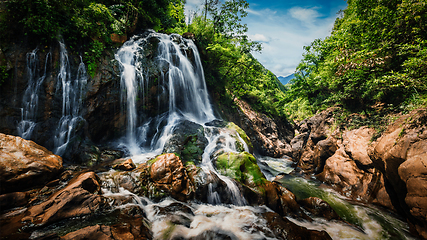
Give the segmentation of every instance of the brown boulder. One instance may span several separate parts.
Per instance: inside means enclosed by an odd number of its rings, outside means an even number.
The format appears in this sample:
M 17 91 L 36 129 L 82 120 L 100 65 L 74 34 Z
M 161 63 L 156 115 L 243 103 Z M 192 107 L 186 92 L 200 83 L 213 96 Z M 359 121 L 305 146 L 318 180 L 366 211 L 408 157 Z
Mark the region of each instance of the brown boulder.
M 23 138 L 7 135 L 0 133 L 0 193 L 4 193 L 23 190 L 36 186 L 41 185 L 49 181 L 59 173 L 62 169 L 62 158 L 53 154 L 45 148 L 31 141 L 22 139 Z
M 337 141 L 334 136 L 335 132 L 334 126 L 335 122 L 333 115 L 334 108 L 330 108 L 317 114 L 311 118 L 301 121 L 298 127 L 298 131 L 300 134 L 295 137 L 291 142 L 293 159 L 297 162 L 297 166 L 306 173 L 318 173 L 322 172 L 326 160 L 333 155 L 338 148 Z
M 136 168 L 136 166 L 133 162 L 132 159 L 128 159 L 123 162 L 115 165 L 112 168 L 117 170 L 130 171 Z
M 124 218 L 119 216 L 120 223 L 115 224 L 110 226 L 103 225 L 99 225 L 89 226 L 67 234 L 60 239 L 65 240 L 71 239 L 73 240 L 96 239 L 111 239 L 130 240 L 139 239 L 143 240 L 148 239 L 152 239 L 152 235 L 151 231 L 147 228 L 148 225 L 145 219 L 140 217 L 133 218 L 129 217 Z
M 297 202 L 302 206 L 302 207 L 315 216 L 322 217 L 328 220 L 333 220 L 331 219 L 340 220 L 342 219 L 339 216 L 335 211 L 328 203 L 321 199 L 316 197 L 310 197 Z
M 297 166 L 307 173 L 319 173 L 323 171 L 324 166 L 327 159 L 332 156 L 336 152 L 337 148 L 337 140 L 333 137 L 328 137 L 328 138 L 320 141 L 315 144 L 310 138 L 306 144 L 305 149 L 302 154 L 298 162 Z
M 403 116 L 390 126 L 379 139 L 375 142 L 369 150 L 369 154 L 376 168 L 380 169 L 384 174 L 385 180 L 390 186 L 387 190 L 393 194 L 394 198 L 393 205 L 396 209 L 406 215 L 411 224 L 413 224 L 416 230 L 423 238 L 427 239 L 427 159 L 427 109 L 414 111 L 407 115 Z
M 343 142 L 344 149 L 346 153 L 349 157 L 355 161 L 358 166 L 365 166 L 371 168 L 372 166 L 372 161 L 368 155 L 367 149 L 376 130 L 366 127 L 361 128 L 346 132 L 343 135 Z
M 111 239 L 114 240 L 111 230 L 109 226 L 101 225 L 96 225 L 92 226 L 89 226 L 67 234 L 65 236 L 61 237 L 61 239 L 66 240 L 76 240 L 95 239 L 103 239 L 107 240 Z
M 86 215 L 98 210 L 102 201 L 101 197 L 96 193 L 100 191 L 100 187 L 97 175 L 93 172 L 88 172 L 80 175 L 76 178 L 70 181 L 70 183 L 64 188 L 53 194 L 49 199 L 42 203 L 31 207 L 26 211 L 25 216 L 21 221 L 24 222 L 28 221 L 36 225 L 44 225 L 67 218 Z
M 12 192 L 14 193 L 9 193 L 1 195 L 0 196 L 0 209 L 1 211 L 16 207 L 23 206 L 27 204 L 30 198 L 29 193 L 25 192 Z
M 267 226 L 273 233 L 275 238 L 282 240 L 293 239 L 293 240 L 302 239 L 319 240 L 328 239 L 332 239 L 327 232 L 324 231 L 310 230 L 304 227 L 296 225 L 296 224 L 274 212 L 266 212 L 261 215 L 266 219 Z
M 381 180 L 381 173 L 376 170 L 365 171 L 359 168 L 355 161 L 349 156 L 346 153 L 343 146 L 341 145 L 340 149 L 337 150 L 333 156 L 327 159 L 322 173 L 316 176 L 321 180 L 331 185 L 346 196 L 359 200 L 363 200 L 369 202 L 373 201 L 376 197 L 378 190 L 383 187 Z
M 264 187 L 265 191 L 263 195 L 264 204 L 274 211 L 278 213 L 283 216 L 291 216 L 299 218 L 310 219 L 306 215 L 302 210 L 296 200 L 296 196 L 294 194 L 284 187 L 283 187 L 276 182 L 267 182 Z
M 181 201 L 186 201 L 193 198 L 194 192 L 194 186 L 191 180 L 188 176 L 186 169 L 183 164 L 180 158 L 173 153 L 169 153 L 158 156 L 151 165 L 147 164 L 140 166 L 140 169 L 147 169 L 145 173 L 149 176 L 146 176 L 142 173 L 140 178 L 142 182 L 146 181 L 146 186 L 152 186 L 151 190 L 154 192 L 162 192 L 173 197 Z M 144 177 L 149 177 L 149 179 L 143 179 Z

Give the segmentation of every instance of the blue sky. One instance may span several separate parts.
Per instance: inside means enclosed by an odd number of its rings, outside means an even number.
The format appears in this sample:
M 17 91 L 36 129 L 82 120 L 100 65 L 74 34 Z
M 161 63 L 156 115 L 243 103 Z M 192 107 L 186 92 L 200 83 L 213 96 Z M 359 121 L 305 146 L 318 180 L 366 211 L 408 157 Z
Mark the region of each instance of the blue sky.
M 249 29 L 247 34 L 253 40 L 262 42 L 263 50 L 261 54 L 255 52 L 254 56 L 268 69 L 278 76 L 287 76 L 294 73 L 295 69 L 302 58 L 303 46 L 308 45 L 317 38 L 324 38 L 330 34 L 338 11 L 346 8 L 347 4 L 345 0 L 298 0 L 271 1 L 261 0 L 247 0 L 251 6 L 248 10 L 248 16 L 242 21 L 247 24 Z M 203 0 L 187 0 L 186 11 L 194 11 L 198 8 L 201 9 Z

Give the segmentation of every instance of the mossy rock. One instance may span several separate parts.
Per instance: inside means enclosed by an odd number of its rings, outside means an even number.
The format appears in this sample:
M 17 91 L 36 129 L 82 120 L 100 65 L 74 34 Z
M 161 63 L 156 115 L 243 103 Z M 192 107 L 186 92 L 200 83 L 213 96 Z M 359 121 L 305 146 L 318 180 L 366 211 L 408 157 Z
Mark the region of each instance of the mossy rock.
M 247 186 L 252 188 L 256 188 L 257 190 L 262 191 L 262 186 L 268 181 L 263 174 L 260 169 L 254 156 L 247 152 L 235 153 L 231 152 L 227 152 L 222 154 L 216 158 L 215 163 L 217 169 L 220 174 L 227 176 L 234 179 L 239 182 Z
M 208 143 L 208 141 L 204 134 L 204 129 L 202 125 L 186 120 L 177 125 L 174 130 L 171 138 L 167 141 L 163 150 L 163 153 L 174 153 L 177 155 L 179 155 L 184 164 L 190 161 L 198 164 L 202 161 L 202 157 L 204 150 Z
M 254 151 L 253 150 L 253 146 L 250 139 L 245 132 L 245 131 L 238 126 L 234 123 L 233 122 L 229 122 L 226 127 L 227 128 L 236 131 L 246 144 L 248 147 L 250 152 Z M 244 148 L 240 142 L 240 139 L 236 139 L 236 149 L 237 149 L 242 152 L 245 151 Z

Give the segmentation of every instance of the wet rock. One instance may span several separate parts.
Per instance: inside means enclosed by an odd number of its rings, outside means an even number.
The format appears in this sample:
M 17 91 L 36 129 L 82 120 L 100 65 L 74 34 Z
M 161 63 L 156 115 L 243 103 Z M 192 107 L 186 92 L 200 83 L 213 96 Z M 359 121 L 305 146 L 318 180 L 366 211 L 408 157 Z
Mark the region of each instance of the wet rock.
M 284 187 L 275 182 L 267 182 L 264 187 L 265 192 L 262 195 L 265 201 L 265 205 L 274 211 L 282 216 L 290 216 L 304 219 L 311 220 L 302 210 L 297 202 L 294 194 Z
M 363 128 L 356 129 L 351 131 L 345 132 L 343 136 L 343 140 L 342 144 L 344 145 L 344 149 L 346 153 L 350 158 L 354 160 L 357 165 L 361 168 L 367 169 L 373 167 L 372 161 L 368 155 L 367 150 L 372 138 L 375 133 L 375 130 L 367 127 L 361 127 Z
M 310 197 L 299 201 L 298 202 L 303 208 L 315 216 L 324 218 L 329 221 L 334 219 L 335 220 L 342 220 L 339 216 L 331 206 L 326 202 L 319 198 L 315 197 Z
M 5 193 L 23 190 L 46 183 L 59 174 L 62 169 L 62 159 L 48 150 L 32 141 L 21 139 L 23 138 L 7 135 L 0 133 L 0 159 L 3 159 L 0 162 L 0 193 Z
M 126 114 L 121 110 L 120 99 L 121 94 L 120 89 L 120 68 L 118 63 L 115 59 L 113 51 L 105 51 L 98 65 L 98 69 L 96 73 L 87 84 L 87 92 L 85 98 L 85 103 L 87 107 L 84 113 L 84 118 L 87 122 L 85 135 L 96 144 L 105 142 L 119 136 L 126 131 Z
M 246 134 L 250 137 L 254 149 L 262 155 L 273 157 L 280 157 L 284 155 L 290 155 L 291 149 L 289 144 L 294 135 L 293 126 L 285 119 L 273 119 L 262 113 L 258 113 L 252 109 L 250 105 L 242 100 L 236 99 L 235 102 L 238 107 L 237 112 L 233 114 L 228 114 L 228 119 L 236 124 L 243 129 Z
M 261 171 L 257 164 L 257 160 L 250 154 L 246 152 L 238 153 L 228 152 L 220 155 L 216 158 L 214 162 L 217 169 L 220 174 L 230 177 L 243 184 L 250 187 L 255 188 L 263 184 L 267 181 Z
M 0 196 L 0 210 L 3 211 L 13 208 L 23 206 L 27 204 L 29 200 L 30 196 L 28 192 L 12 192 L 14 193 L 9 193 L 1 195 Z
M 298 167 L 307 173 L 318 173 L 322 171 L 325 160 L 329 157 L 333 155 L 337 148 L 336 144 L 336 140 L 333 135 L 335 131 L 333 126 L 335 122 L 333 115 L 334 108 L 330 108 L 308 119 L 301 121 L 298 127 L 299 134 L 291 141 L 292 150 L 291 154 L 294 160 L 298 163 Z
M 110 239 L 114 240 L 114 238 L 112 234 L 111 229 L 109 226 L 101 225 L 96 225 L 92 226 L 89 226 L 74 232 L 69 233 L 61 238 L 61 239 L 66 240 L 71 240 L 98 239 L 106 239 L 106 240 Z
M 400 212 L 405 215 L 410 222 L 421 237 L 427 240 L 427 166 L 427 110 L 423 109 L 414 111 L 407 115 L 403 116 L 391 125 L 388 128 L 378 140 L 374 142 L 368 152 L 376 168 L 381 170 L 384 175 L 386 184 L 388 185 L 387 192 L 393 196 L 392 201 L 394 207 Z
M 286 218 L 283 217 L 276 213 L 272 212 L 266 212 L 261 215 L 266 219 L 268 229 L 270 229 L 274 237 L 281 240 L 296 239 L 294 240 L 301 239 L 308 239 L 312 240 L 314 239 L 318 240 L 327 239 L 332 239 L 327 232 L 323 231 L 310 230 L 304 227 L 295 224 Z
M 237 154 L 228 152 L 218 156 L 215 161 L 215 165 L 219 173 L 229 177 L 237 181 L 237 184 L 249 204 L 254 205 L 265 205 L 274 211 L 284 216 L 286 215 L 293 216 L 300 218 L 307 218 L 296 201 L 295 195 L 286 188 L 281 186 L 277 183 L 268 181 L 262 173 L 256 162 L 256 159 L 250 154 L 245 152 Z
M 141 173 L 139 178 L 144 189 L 143 192 L 148 196 L 158 199 L 169 196 L 181 201 L 186 201 L 193 198 L 195 190 L 193 183 L 189 178 L 186 169 L 178 156 L 172 153 L 164 154 L 157 157 L 147 164 L 140 165 L 137 170 Z
M 251 142 L 251 140 L 243 130 L 233 122 L 229 122 L 228 124 L 227 122 L 226 128 L 236 131 L 239 136 L 246 144 L 250 153 L 253 153 L 253 146 Z M 241 147 L 240 139 L 237 138 L 237 135 L 236 137 L 236 149 L 240 152 L 246 151 L 245 150 L 242 145 Z
M 341 144 L 341 148 L 336 151 L 334 155 L 326 160 L 323 172 L 317 175 L 318 179 L 327 183 L 345 195 L 358 200 L 362 200 L 370 202 L 374 199 L 379 188 L 383 187 L 380 180 L 381 178 L 381 173 L 377 170 L 373 169 L 369 171 L 364 170 L 359 168 L 355 161 L 348 156 Z
M 64 158 L 68 159 L 71 162 L 80 164 L 86 166 L 91 167 L 97 165 L 99 162 L 100 157 L 101 153 L 100 149 L 90 141 L 88 140 L 84 140 L 86 141 L 77 141 L 69 144 L 67 148 L 68 149 L 66 153 L 64 154 Z
M 190 161 L 197 163 L 201 163 L 203 151 L 208 143 L 208 141 L 204 135 L 204 131 L 203 126 L 193 122 L 186 120 L 175 126 L 172 135 L 168 140 L 164 146 L 163 153 L 176 153 L 181 156 L 184 163 Z
M 132 159 L 128 159 L 126 160 L 121 163 L 114 165 L 112 168 L 117 170 L 130 171 L 136 168 L 136 166 L 133 162 Z
M 93 172 L 88 172 L 80 175 L 76 178 L 70 181 L 68 185 L 64 188 L 55 193 L 44 202 L 40 204 L 31 207 L 26 211 L 25 216 L 21 221 L 24 222 L 30 222 L 33 224 L 40 226 L 52 223 L 63 219 L 90 214 L 98 210 L 102 202 L 102 198 L 97 193 L 100 189 L 97 175 Z
M 217 176 L 217 174 L 210 171 L 206 171 L 201 169 L 202 168 L 197 168 L 196 172 L 191 175 L 193 179 L 195 187 L 195 199 L 202 202 L 214 204 L 220 203 L 227 204 L 233 204 L 233 199 L 228 188 L 227 184 Z M 252 194 L 254 192 L 247 188 Z
M 156 206 L 154 207 L 156 211 L 158 216 L 163 216 L 169 222 L 175 225 L 182 225 L 188 228 L 190 228 L 191 223 L 194 216 L 193 210 L 191 208 L 187 206 L 182 203 L 176 202 L 174 202 L 169 205 L 164 207 Z

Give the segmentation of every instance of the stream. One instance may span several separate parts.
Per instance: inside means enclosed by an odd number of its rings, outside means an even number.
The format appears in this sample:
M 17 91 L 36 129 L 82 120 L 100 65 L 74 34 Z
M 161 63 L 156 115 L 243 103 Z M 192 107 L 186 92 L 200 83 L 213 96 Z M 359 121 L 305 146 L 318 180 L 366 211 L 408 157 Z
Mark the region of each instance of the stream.
M 155 239 L 276 239 L 264 216 L 272 210 L 265 206 L 250 206 L 233 179 L 218 173 L 214 161 L 219 154 L 249 152 L 249 147 L 238 132 L 225 126 L 211 124 L 215 121 L 223 121 L 215 113 L 209 99 L 202 66 L 197 49 L 193 42 L 176 35 L 168 35 L 152 32 L 144 36 L 134 36 L 116 52 L 115 57 L 121 68 L 120 81 L 122 110 L 126 118 L 126 133 L 113 143 L 123 150 L 137 165 L 145 163 L 156 156 L 164 152 L 165 147 L 177 130 L 189 122 L 201 127 L 206 141 L 200 163 L 195 163 L 208 175 L 214 175 L 226 184 L 231 204 L 226 202 L 214 185 L 209 185 L 207 202 L 195 201 L 184 203 L 171 198 L 166 198 L 158 202 L 143 196 L 139 196 L 119 186 L 110 178 L 119 171 L 111 170 L 97 173 L 102 183 L 102 193 L 105 197 L 113 199 L 129 199 L 121 204 L 112 204 L 110 213 L 77 220 L 70 219 L 67 224 L 58 223 L 43 229 L 44 232 L 54 231 L 60 233 L 99 223 L 110 224 L 116 221 L 116 209 L 132 208 L 146 217 Z M 393 214 L 373 206 L 351 201 L 316 180 L 290 174 L 294 170 L 290 158 L 277 159 L 261 156 L 256 156 L 259 166 L 268 180 L 278 182 L 295 194 L 298 199 L 317 197 L 327 202 L 344 221 L 328 220 L 315 217 L 313 222 L 287 217 L 293 223 L 314 230 L 324 230 L 334 239 L 411 239 L 408 225 Z M 63 155 L 79 123 L 84 121 L 82 114 L 85 87 L 88 79 L 83 62 L 79 65 L 77 75 L 71 77 L 67 51 L 61 41 L 61 60 L 57 88 L 62 90 L 62 116 L 57 126 L 57 133 L 54 137 L 54 152 L 59 155 Z M 21 137 L 30 138 L 36 122 L 33 113 L 37 107 L 37 94 L 45 75 L 40 76 L 31 76 L 31 87 L 25 95 L 23 100 L 22 121 L 18 126 Z M 156 85 L 160 92 L 157 101 L 158 109 L 168 106 L 166 110 L 153 117 L 147 117 L 138 107 L 137 99 L 145 99 L 150 84 Z M 150 79 L 150 72 L 154 68 L 143 64 L 147 55 L 147 45 L 154 42 L 157 47 L 155 60 L 156 70 L 159 74 L 156 79 Z M 34 68 L 34 52 L 28 55 L 29 70 Z M 34 231 L 33 236 L 37 236 L 38 231 Z

